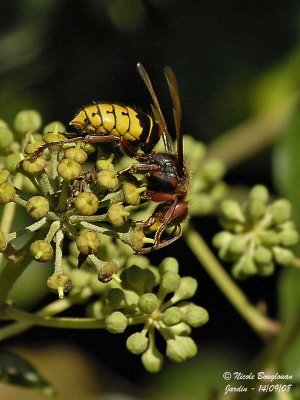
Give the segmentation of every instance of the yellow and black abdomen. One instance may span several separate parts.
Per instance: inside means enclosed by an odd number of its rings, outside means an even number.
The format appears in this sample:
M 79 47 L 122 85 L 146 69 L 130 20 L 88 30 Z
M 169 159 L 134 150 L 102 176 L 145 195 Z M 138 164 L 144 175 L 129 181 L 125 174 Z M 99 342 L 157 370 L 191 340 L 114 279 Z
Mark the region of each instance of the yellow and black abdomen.
M 103 136 L 112 135 L 117 136 L 130 143 L 130 144 L 147 152 L 152 150 L 152 149 L 159 139 L 160 134 L 158 125 L 151 116 L 143 112 L 137 111 L 130 107 L 116 104 L 104 103 L 96 103 L 94 104 L 83 108 L 70 123 L 76 127 L 82 132 L 86 134 Z

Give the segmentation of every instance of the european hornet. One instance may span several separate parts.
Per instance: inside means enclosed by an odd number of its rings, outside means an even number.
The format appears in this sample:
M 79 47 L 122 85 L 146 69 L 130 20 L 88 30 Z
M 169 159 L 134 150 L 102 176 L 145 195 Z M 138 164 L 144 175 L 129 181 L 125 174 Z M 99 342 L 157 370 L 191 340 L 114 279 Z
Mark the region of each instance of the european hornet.
M 111 142 L 118 142 L 126 154 L 139 162 L 119 172 L 120 175 L 125 174 L 142 173 L 146 178 L 147 188 L 146 197 L 152 201 L 160 203 L 151 216 L 142 224 L 142 228 L 145 233 L 154 232 L 154 243 L 135 252 L 145 254 L 157 250 L 170 244 L 182 236 L 181 222 L 187 217 L 188 209 L 188 203 L 186 199 L 189 183 L 189 177 L 183 157 L 183 141 L 181 127 L 182 112 L 178 85 L 177 80 L 171 68 L 166 66 L 164 70 L 173 105 L 173 111 L 176 134 L 176 151 L 173 150 L 173 144 L 159 103 L 148 74 L 142 64 L 138 62 L 137 69 L 151 96 L 153 103 L 151 107 L 153 116 L 124 105 L 105 103 L 94 103 L 83 108 L 70 123 L 78 129 L 78 134 L 63 133 L 67 140 L 59 142 L 45 144 L 32 154 L 37 157 L 44 149 L 54 145 L 62 145 L 66 143 L 81 141 L 88 143 L 97 144 Z M 156 152 L 151 150 L 157 143 L 161 136 L 163 140 L 165 152 Z M 166 238 L 161 238 L 166 229 L 173 226 L 173 232 Z

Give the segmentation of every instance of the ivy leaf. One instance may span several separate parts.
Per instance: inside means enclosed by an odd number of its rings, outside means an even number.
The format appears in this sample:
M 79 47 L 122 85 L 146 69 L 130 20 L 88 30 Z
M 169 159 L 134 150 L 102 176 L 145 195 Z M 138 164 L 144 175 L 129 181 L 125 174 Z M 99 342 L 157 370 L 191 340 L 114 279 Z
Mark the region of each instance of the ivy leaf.
M 39 390 L 50 397 L 54 397 L 56 394 L 54 389 L 38 372 L 30 363 L 20 356 L 10 352 L 4 351 L 0 351 L 0 382 L 9 384 L 16 385 Z

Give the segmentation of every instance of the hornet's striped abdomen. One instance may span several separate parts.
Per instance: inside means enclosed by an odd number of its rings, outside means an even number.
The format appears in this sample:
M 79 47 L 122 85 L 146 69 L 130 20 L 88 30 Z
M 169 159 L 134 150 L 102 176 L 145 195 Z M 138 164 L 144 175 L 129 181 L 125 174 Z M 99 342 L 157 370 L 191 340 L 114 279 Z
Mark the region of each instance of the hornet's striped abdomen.
M 151 116 L 143 112 L 139 112 L 130 107 L 115 104 L 105 103 L 98 103 L 83 108 L 70 123 L 80 130 L 83 133 L 98 136 L 112 135 L 117 136 L 144 150 L 150 151 L 157 142 L 159 138 L 159 125 L 155 122 Z

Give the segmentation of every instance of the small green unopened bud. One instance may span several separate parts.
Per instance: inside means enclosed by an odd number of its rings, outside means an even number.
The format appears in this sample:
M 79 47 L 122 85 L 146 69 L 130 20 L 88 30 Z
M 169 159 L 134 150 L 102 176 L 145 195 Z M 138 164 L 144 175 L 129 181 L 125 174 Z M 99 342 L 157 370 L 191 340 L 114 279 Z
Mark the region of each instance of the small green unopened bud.
M 132 288 L 138 292 L 144 291 L 144 287 L 146 282 L 147 276 L 144 269 L 141 268 L 137 266 L 133 265 L 125 271 L 126 282 L 126 286 Z
M 58 292 L 59 298 L 63 298 L 64 297 L 64 293 L 66 293 L 70 290 L 72 286 L 72 282 L 69 276 L 64 274 L 59 274 L 61 275 L 52 275 L 47 281 L 47 285 L 50 290 Z
M 4 183 L 7 183 L 10 177 L 10 172 L 7 170 L 4 170 L 0 171 L 0 185 Z
M 7 245 L 7 243 L 5 235 L 3 231 L 0 231 L 0 253 L 1 253 L 6 249 Z
M 107 217 L 112 224 L 113 226 L 120 227 L 124 225 L 127 219 L 127 218 L 130 214 L 129 212 L 125 210 L 124 206 L 120 203 L 113 203 L 109 208 L 107 213 Z
M 163 357 L 156 347 L 152 348 L 150 345 L 147 350 L 142 354 L 141 360 L 146 370 L 151 373 L 156 373 L 160 371 L 163 365 Z
M 71 159 L 78 163 L 82 164 L 83 163 L 87 160 L 87 154 L 83 149 L 78 146 L 74 146 L 76 147 L 71 147 L 65 150 L 64 155 L 66 159 Z
M 75 201 L 75 206 L 79 214 L 89 216 L 87 215 L 92 215 L 96 213 L 98 209 L 98 198 L 93 193 L 89 192 L 80 192 Z
M 126 346 L 129 351 L 134 354 L 137 355 L 141 354 L 145 352 L 148 346 L 148 338 L 143 335 L 142 333 L 137 332 L 129 336 L 126 342 Z
M 57 167 L 57 171 L 60 176 L 64 179 L 71 180 L 77 179 L 80 176 L 81 172 L 81 165 L 77 162 L 72 159 L 65 158 L 60 161 Z
M 174 297 L 176 297 L 176 301 L 188 299 L 194 296 L 195 293 L 198 285 L 197 280 L 191 277 L 182 277 L 180 280 L 180 285 L 178 289 L 176 291 Z
M 118 269 L 118 265 L 117 263 L 113 261 L 110 261 L 105 264 L 105 265 L 101 270 L 99 273 L 98 278 L 99 281 L 103 283 L 107 283 L 111 281 L 112 280 L 112 276 L 117 273 Z
M 292 263 L 294 259 L 294 255 L 293 252 L 287 249 L 280 247 L 273 247 L 274 256 L 277 263 L 286 266 L 290 266 Z
M 197 346 L 193 339 L 191 337 L 185 336 L 178 336 L 177 338 L 176 336 L 176 341 L 180 343 L 184 346 L 186 352 L 187 358 L 190 358 L 195 357 L 198 351 Z
M 123 186 L 123 192 L 126 203 L 132 205 L 136 206 L 139 205 L 141 198 L 140 194 L 146 190 L 146 188 L 142 187 L 140 188 L 130 182 L 125 182 Z
M 256 274 L 258 270 L 258 268 L 256 264 L 253 259 L 254 258 L 248 257 L 247 257 L 241 261 L 240 259 L 236 264 L 235 263 L 232 269 L 232 275 L 237 279 L 243 279 L 247 276 Z
M 24 170 L 26 172 L 30 174 L 37 174 L 41 172 L 45 169 L 46 165 L 46 160 L 42 157 L 38 157 L 36 158 L 29 158 L 22 161 L 22 167 Z
M 51 133 L 55 131 L 58 133 L 59 132 L 65 132 L 66 130 L 65 125 L 59 121 L 54 121 L 52 122 L 51 122 L 44 127 L 43 132 L 44 134 Z M 62 140 L 64 140 L 63 138 Z
M 251 190 L 249 194 L 250 199 L 259 201 L 265 204 L 268 202 L 269 198 L 269 193 L 267 188 L 263 185 L 255 185 Z
M 5 167 L 10 173 L 14 174 L 16 171 L 19 163 L 21 159 L 21 154 L 17 152 L 18 153 L 13 153 L 6 156 L 5 159 Z
M 2 205 L 6 204 L 10 202 L 14 199 L 15 194 L 15 190 L 13 185 L 12 184 L 7 182 L 8 183 L 4 183 L 0 184 L 0 204 Z
M 28 201 L 26 205 L 26 210 L 32 218 L 36 219 L 40 219 L 42 218 L 48 213 L 49 209 L 49 204 L 48 200 L 44 197 L 40 196 L 32 196 Z
M 162 275 L 160 287 L 163 288 L 166 293 L 169 293 L 174 292 L 179 289 L 181 282 L 181 280 L 180 275 L 172 271 L 167 271 Z
M 234 236 L 230 233 L 226 231 L 222 231 L 218 233 L 213 237 L 213 245 L 218 248 L 220 249 L 225 247 L 227 248 L 229 244 L 233 237 Z
M 14 121 L 14 126 L 17 131 L 24 137 L 26 133 L 36 131 L 41 127 L 42 123 L 42 119 L 40 114 L 35 110 L 24 110 L 20 112 L 19 112 L 16 117 Z
M 30 252 L 33 258 L 37 261 L 41 262 L 45 262 L 50 261 L 53 255 L 53 250 L 51 245 L 47 242 L 43 240 L 36 240 L 31 244 L 30 248 Z
M 152 293 L 146 293 L 141 296 L 138 302 L 138 307 L 142 313 L 146 314 L 150 314 L 159 307 L 159 303 L 158 299 L 156 295 Z
M 273 274 L 275 269 L 275 266 L 273 262 L 270 262 L 272 263 L 260 265 L 258 268 L 258 271 L 259 275 L 264 276 L 264 277 L 269 276 Z
M 134 250 L 140 250 L 144 245 L 145 234 L 144 233 L 142 229 L 137 229 L 133 232 L 132 237 L 132 241 L 131 245 Z
M 112 309 L 116 310 L 124 307 L 125 303 L 125 295 L 123 290 L 119 288 L 111 288 L 107 293 L 106 298 L 112 308 Z
M 102 170 L 97 173 L 97 180 L 101 187 L 105 188 L 106 189 L 111 190 L 115 189 L 118 185 L 119 184 L 118 179 L 114 171 L 106 170 Z
M 260 246 L 255 250 L 254 255 L 254 261 L 259 264 L 267 264 L 271 262 L 272 258 L 272 252 L 268 249 L 266 247 Z
M 44 143 L 42 140 L 35 140 L 32 142 L 27 143 L 24 149 L 24 153 L 29 155 L 31 154 L 40 148 Z
M 219 159 L 210 159 L 206 161 L 205 161 L 202 168 L 203 168 L 203 174 L 206 179 L 211 182 L 215 182 L 221 179 L 223 176 L 225 172 L 225 166 L 223 162 Z
M 187 323 L 194 328 L 200 327 L 201 326 L 208 322 L 209 318 L 209 314 L 208 314 L 207 310 L 202 307 L 198 306 L 194 304 L 189 304 L 186 308 L 185 312 L 184 313 L 184 319 L 186 323 Z
M 172 326 L 178 324 L 183 318 L 183 314 L 180 308 L 178 307 L 169 307 L 164 313 L 162 319 L 166 326 Z
M 191 210 L 194 215 L 207 215 L 212 212 L 212 211 L 214 207 L 214 202 L 211 197 L 210 194 L 204 193 L 196 193 L 192 195 L 191 200 Z
M 295 230 L 285 230 L 287 231 L 282 231 L 279 235 L 279 239 L 280 243 L 284 246 L 292 246 L 299 242 L 299 235 L 297 231 Z
M 247 205 L 246 212 L 248 216 L 254 220 L 257 220 L 261 218 L 265 214 L 266 210 L 266 205 L 262 201 L 253 199 L 254 200 L 249 201 Z
M 273 246 L 278 244 L 279 242 L 279 236 L 277 232 L 273 230 L 268 230 L 266 231 L 262 231 L 260 234 L 259 232 L 259 236 L 261 240 L 262 245 L 269 247 L 273 247 Z
M 9 152 L 9 147 L 12 142 L 13 142 L 14 138 L 14 136 L 11 130 L 7 127 L 0 127 L 0 154 L 4 154 L 8 152 Z
M 106 328 L 109 332 L 114 334 L 123 333 L 125 330 L 128 324 L 127 319 L 125 315 L 119 311 L 114 311 L 110 316 L 106 318 L 105 322 L 106 324 Z
M 52 143 L 64 141 L 66 140 L 65 136 L 57 132 L 59 131 L 55 130 L 53 132 L 49 132 L 44 134 L 43 137 L 43 141 L 46 143 Z
M 233 236 L 233 237 L 230 241 L 228 246 L 228 250 L 235 255 L 239 255 L 244 253 L 246 249 L 247 245 L 245 239 L 241 236 L 236 235 L 238 236 Z
M 188 357 L 185 345 L 179 341 L 175 339 L 169 339 L 168 341 L 167 339 L 166 355 L 170 360 L 177 363 L 186 361 L 187 357 Z
M 172 257 L 167 257 L 163 259 L 159 266 L 159 271 L 161 275 L 169 271 L 171 271 L 175 273 L 178 273 L 179 269 L 179 264 L 176 258 Z
M 87 255 L 95 253 L 100 249 L 101 243 L 99 237 L 99 235 L 95 232 L 91 231 L 87 231 L 82 233 L 76 238 L 76 244 L 78 249 L 81 254 Z
M 283 223 L 291 218 L 291 204 L 288 200 L 284 199 L 282 199 L 275 201 L 269 208 L 270 212 L 271 212 L 274 223 L 279 224 Z
M 188 324 L 184 322 L 181 322 L 177 324 L 169 327 L 169 328 L 174 336 L 181 335 L 190 335 L 191 333 L 191 328 Z
M 221 204 L 221 210 L 225 218 L 229 219 L 231 221 L 235 221 L 243 223 L 245 220 L 245 218 L 242 211 L 240 206 L 236 201 L 227 199 L 229 200 L 224 200 Z
M 97 160 L 96 165 L 99 171 L 100 170 L 105 170 L 112 171 L 112 173 L 115 169 L 113 164 L 112 163 L 114 156 L 114 154 L 113 154 L 107 159 L 101 159 Z

